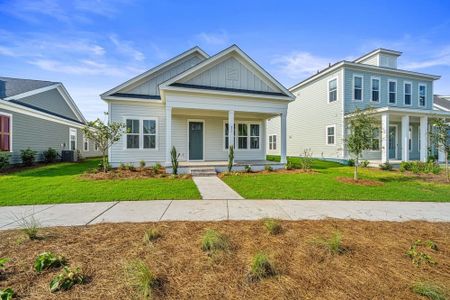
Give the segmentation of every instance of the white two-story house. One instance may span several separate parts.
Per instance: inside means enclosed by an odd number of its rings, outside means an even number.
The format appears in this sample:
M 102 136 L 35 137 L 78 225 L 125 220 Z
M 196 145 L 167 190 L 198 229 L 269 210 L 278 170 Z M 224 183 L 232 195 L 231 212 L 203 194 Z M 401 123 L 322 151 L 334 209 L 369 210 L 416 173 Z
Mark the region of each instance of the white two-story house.
M 430 119 L 437 117 L 450 118 L 450 112 L 433 110 L 433 84 L 440 76 L 418 73 L 397 68 L 397 60 L 401 52 L 384 49 L 377 49 L 353 61 L 341 61 L 334 64 L 290 88 L 297 99 L 289 104 L 287 122 L 287 155 L 298 156 L 306 149 L 311 149 L 313 156 L 327 159 L 344 160 L 351 158 L 346 148 L 345 142 L 348 131 L 347 120 L 355 109 L 372 107 L 374 115 L 379 122 L 379 127 L 374 133 L 372 149 L 363 153 L 363 159 L 379 162 L 418 160 L 425 161 L 429 154 L 429 139 Z M 268 154 L 279 154 L 278 137 L 280 133 L 280 118 L 273 118 L 268 123 Z M 442 152 L 439 158 L 443 160 Z

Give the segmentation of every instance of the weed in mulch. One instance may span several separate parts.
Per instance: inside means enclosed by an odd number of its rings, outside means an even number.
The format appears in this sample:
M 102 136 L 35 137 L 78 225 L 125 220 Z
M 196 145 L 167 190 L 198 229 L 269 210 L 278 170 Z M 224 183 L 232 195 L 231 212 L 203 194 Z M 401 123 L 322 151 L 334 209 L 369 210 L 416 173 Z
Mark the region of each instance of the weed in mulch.
M 438 264 L 432 257 L 429 250 L 438 251 L 438 246 L 434 241 L 430 240 L 423 241 L 421 240 L 415 240 L 411 245 L 409 249 L 405 254 L 411 259 L 412 263 L 418 267 L 424 263 L 431 265 Z

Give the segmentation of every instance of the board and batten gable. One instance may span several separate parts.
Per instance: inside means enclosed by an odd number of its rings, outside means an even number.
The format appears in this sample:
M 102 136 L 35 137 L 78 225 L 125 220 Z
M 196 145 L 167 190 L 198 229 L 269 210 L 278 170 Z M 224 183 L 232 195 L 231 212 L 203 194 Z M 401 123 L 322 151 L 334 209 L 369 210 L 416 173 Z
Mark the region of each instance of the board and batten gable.
M 224 60 L 219 62 L 210 68 L 191 78 L 189 77 L 179 82 L 185 84 L 212 87 L 228 88 L 268 92 L 278 92 L 278 89 L 268 82 L 259 77 L 254 70 L 250 70 L 247 66 L 240 62 L 238 58 L 233 56 L 227 58 Z
M 143 80 L 139 81 L 127 88 L 120 92 L 135 94 L 150 95 L 160 95 L 159 84 L 160 84 L 196 65 L 206 58 L 197 53 L 193 53 L 187 56 L 171 65 L 156 72 L 149 77 L 147 77 Z
M 347 67 L 345 69 L 344 92 L 345 103 L 344 104 L 344 110 L 346 114 L 352 112 L 357 108 L 363 109 L 369 107 L 377 108 L 389 106 L 405 108 L 411 108 L 431 110 L 433 102 L 433 82 L 428 79 L 419 79 L 411 77 L 389 75 L 382 72 L 383 71 L 378 72 L 358 70 Z M 354 76 L 363 76 L 363 100 L 361 101 L 353 99 L 353 80 Z M 371 78 L 380 78 L 380 101 L 378 102 L 371 101 Z M 395 104 L 389 103 L 388 100 L 388 80 L 393 80 L 397 82 L 397 100 Z M 412 90 L 411 105 L 404 105 L 404 82 L 412 83 Z M 426 103 L 425 107 L 419 106 L 419 99 L 418 94 L 419 84 L 426 84 Z

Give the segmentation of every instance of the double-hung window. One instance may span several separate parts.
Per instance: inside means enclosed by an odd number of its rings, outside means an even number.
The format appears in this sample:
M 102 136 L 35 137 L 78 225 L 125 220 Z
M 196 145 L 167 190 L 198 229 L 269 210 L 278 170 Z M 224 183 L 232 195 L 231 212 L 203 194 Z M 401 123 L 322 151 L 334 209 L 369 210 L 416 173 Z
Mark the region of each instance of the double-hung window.
M 404 85 L 404 105 L 406 105 L 410 106 L 412 103 L 412 84 L 408 82 L 405 82 Z
M 326 144 L 329 145 L 335 145 L 335 125 L 331 125 L 326 127 Z
M 364 77 L 355 75 L 353 78 L 353 99 L 356 101 L 362 101 L 363 99 L 363 78 Z
M 77 129 L 73 128 L 70 128 L 69 131 L 69 149 L 73 151 L 77 150 Z
M 277 148 L 277 135 L 273 134 L 271 135 L 269 135 L 269 150 L 276 150 Z
M 260 149 L 261 137 L 261 133 L 260 124 L 253 123 L 249 122 L 237 122 L 234 127 L 234 129 L 237 125 L 237 137 L 236 134 L 236 129 L 235 132 L 235 141 L 237 141 L 237 149 L 243 149 L 241 150 L 249 149 L 253 150 Z M 228 123 L 225 123 L 224 141 L 225 149 L 228 149 L 229 145 L 229 127 Z
M 155 149 L 156 147 L 156 120 L 143 120 L 143 148 L 146 149 Z
M 260 147 L 260 128 L 259 124 L 250 124 L 250 149 L 259 149 Z
M 126 119 L 126 149 L 157 149 L 157 119 Z
M 248 147 L 248 124 L 244 124 L 246 123 L 242 124 L 238 124 L 238 149 L 247 149 Z
M 370 150 L 376 151 L 380 150 L 380 130 L 377 126 L 377 128 L 373 128 L 372 137 L 372 141 Z
M 332 102 L 337 101 L 337 78 L 335 78 L 328 81 L 328 102 Z
M 140 120 L 138 119 L 127 119 L 126 122 L 126 139 L 127 149 L 139 149 L 140 147 Z
M 85 151 L 85 152 L 89 151 L 89 140 L 85 137 L 83 137 L 83 151 Z
M 424 84 L 419 84 L 419 92 L 418 90 L 419 98 L 419 106 L 423 107 L 426 106 L 426 93 L 427 93 L 426 89 L 426 85 Z
M 380 96 L 379 98 L 380 92 L 380 79 L 378 78 L 372 78 L 371 81 L 371 101 L 375 102 L 379 102 L 380 100 Z
M 11 151 L 11 117 L 6 115 L 0 115 L 0 151 Z
M 388 83 L 388 100 L 390 104 L 394 104 L 396 103 L 397 95 L 397 82 L 393 80 L 389 80 Z

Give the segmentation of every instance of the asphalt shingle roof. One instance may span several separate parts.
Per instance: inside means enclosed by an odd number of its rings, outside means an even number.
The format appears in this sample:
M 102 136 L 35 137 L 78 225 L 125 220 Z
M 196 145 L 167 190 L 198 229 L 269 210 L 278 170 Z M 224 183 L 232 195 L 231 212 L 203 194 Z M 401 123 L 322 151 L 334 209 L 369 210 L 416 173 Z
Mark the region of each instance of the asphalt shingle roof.
M 3 99 L 9 97 L 27 92 L 41 88 L 53 85 L 58 84 L 58 82 L 45 81 L 39 80 L 24 79 L 7 77 L 0 77 L 0 99 Z
M 440 106 L 450 110 L 450 100 L 448 100 L 444 98 L 437 95 L 434 95 L 434 103 Z

